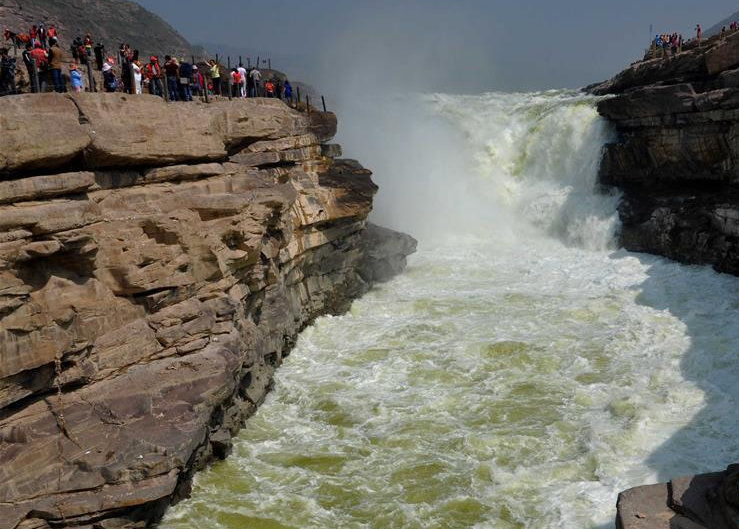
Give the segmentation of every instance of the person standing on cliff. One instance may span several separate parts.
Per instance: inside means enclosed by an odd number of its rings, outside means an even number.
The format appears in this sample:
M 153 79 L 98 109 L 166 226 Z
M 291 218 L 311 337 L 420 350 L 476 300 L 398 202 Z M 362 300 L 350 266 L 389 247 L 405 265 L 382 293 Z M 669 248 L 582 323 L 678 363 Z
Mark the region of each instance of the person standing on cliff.
M 48 56 L 46 51 L 41 46 L 40 42 L 36 42 L 33 48 L 30 52 L 30 56 L 35 66 L 39 81 L 39 86 L 36 87 L 36 92 L 45 92 L 47 84 L 46 73 L 48 69 Z M 31 72 L 31 77 L 33 80 L 33 76 Z
M 697 24 L 696 29 L 696 36 L 698 43 L 699 47 L 701 43 L 702 33 L 702 29 L 700 24 Z
M 58 44 L 57 38 L 54 38 L 49 41 L 51 46 L 48 53 L 49 65 L 49 69 L 54 87 L 55 92 L 59 93 L 63 93 L 66 91 L 62 71 L 62 51 Z
M 192 78 L 193 82 L 192 87 L 192 91 L 193 95 L 200 97 L 204 96 L 204 92 L 205 80 L 203 76 L 200 72 L 197 64 L 193 64 L 193 74 Z
M 103 64 L 104 61 L 105 49 L 102 43 L 98 43 L 94 48 L 94 52 L 96 64 L 96 69 L 101 72 Z
M 178 101 L 179 69 L 179 65 L 175 59 L 168 55 L 165 58 L 165 63 L 164 67 L 167 81 L 167 88 L 170 102 L 174 102 Z
M 211 66 L 210 71 L 210 75 L 212 80 L 213 90 L 214 95 L 221 95 L 221 83 L 220 66 L 215 60 L 211 60 L 210 63 Z
M 253 68 L 248 71 L 246 82 L 247 84 L 247 97 L 252 98 L 256 97 L 255 84 L 254 79 L 251 74 L 253 70 Z
M 151 56 L 149 64 L 147 64 L 144 70 L 144 73 L 149 82 L 149 93 L 156 96 L 163 97 L 164 94 L 161 77 L 161 71 L 157 56 Z
M 72 92 L 79 93 L 84 91 L 84 87 L 82 74 L 79 71 L 76 64 L 72 63 L 69 68 L 70 81 L 72 88 Z
M 248 94 L 247 89 L 247 77 L 248 75 L 246 70 L 244 67 L 243 63 L 240 63 L 238 69 L 240 76 L 241 80 L 239 88 L 240 88 L 240 96 L 243 98 L 247 97 Z
M 262 75 L 260 71 L 255 67 L 250 73 L 250 77 L 252 78 L 254 85 L 254 95 L 251 97 L 262 97 L 261 83 Z
M 38 29 L 38 38 L 43 48 L 47 48 L 47 31 L 44 24 L 40 23 Z
M 30 82 L 31 92 L 34 93 L 38 92 L 38 86 L 36 85 L 35 78 L 33 74 L 33 62 L 34 60 L 31 54 L 32 46 L 30 42 L 26 43 L 24 51 L 22 53 L 22 58 L 25 65 L 27 69 Z
M 184 59 L 180 62 L 179 71 L 179 82 L 181 101 L 193 101 L 191 88 L 193 72 L 192 65 Z
M 5 95 L 11 95 L 16 94 L 16 59 L 9 56 L 9 49 L 4 48 L 0 50 L 0 96 Z
M 107 61 L 103 66 L 102 70 L 103 74 L 103 84 L 106 92 L 111 93 L 115 92 L 118 88 L 118 82 L 112 68 L 111 64 Z

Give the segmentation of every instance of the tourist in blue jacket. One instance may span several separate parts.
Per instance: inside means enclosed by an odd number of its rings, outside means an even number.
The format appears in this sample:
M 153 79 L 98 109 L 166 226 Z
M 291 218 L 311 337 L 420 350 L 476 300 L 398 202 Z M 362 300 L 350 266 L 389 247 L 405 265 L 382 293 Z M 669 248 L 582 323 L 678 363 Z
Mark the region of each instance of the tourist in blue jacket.
M 84 87 L 82 74 L 78 70 L 78 66 L 73 62 L 70 66 L 70 72 L 69 72 L 72 90 L 74 92 L 84 92 Z

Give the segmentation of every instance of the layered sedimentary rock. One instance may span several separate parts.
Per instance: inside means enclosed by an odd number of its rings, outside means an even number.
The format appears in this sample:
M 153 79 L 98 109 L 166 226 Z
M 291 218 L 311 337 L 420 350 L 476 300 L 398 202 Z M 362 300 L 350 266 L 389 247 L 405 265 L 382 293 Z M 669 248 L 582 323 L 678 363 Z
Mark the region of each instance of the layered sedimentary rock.
M 412 238 L 366 224 L 376 189 L 369 172 L 354 161 L 333 159 L 341 150 L 325 144 L 335 134 L 336 117 L 326 113 L 300 114 L 273 100 L 167 105 L 155 97 L 105 94 L 47 95 L 0 98 L 0 529 L 64 527 L 142 527 L 159 518 L 166 506 L 186 495 L 193 472 L 229 451 L 231 438 L 264 399 L 274 371 L 293 345 L 299 332 L 319 315 L 342 312 L 373 283 L 400 271 L 416 246 Z
M 610 81 L 590 88 L 595 94 L 615 94 L 599 103 L 599 112 L 617 125 L 618 141 L 606 147 L 600 171 L 600 182 L 621 188 L 625 197 L 620 209 L 623 224 L 622 243 L 627 249 L 660 254 L 683 262 L 713 265 L 719 271 L 739 274 L 739 85 L 739 32 L 672 57 L 636 63 Z
M 619 211 L 623 223 L 621 242 L 627 249 L 663 255 L 683 262 L 713 265 L 719 271 L 739 274 L 739 33 L 735 32 L 724 38 L 718 37 L 673 57 L 636 63 L 610 81 L 590 88 L 593 93 L 614 96 L 599 102 L 598 111 L 616 125 L 618 141 L 606 146 L 600 172 L 601 183 L 622 189 L 625 195 Z M 670 483 L 640 487 L 621 493 L 618 502 L 618 527 L 626 529 L 662 529 L 739 528 L 739 467 L 733 466 L 724 472 L 673 479 Z

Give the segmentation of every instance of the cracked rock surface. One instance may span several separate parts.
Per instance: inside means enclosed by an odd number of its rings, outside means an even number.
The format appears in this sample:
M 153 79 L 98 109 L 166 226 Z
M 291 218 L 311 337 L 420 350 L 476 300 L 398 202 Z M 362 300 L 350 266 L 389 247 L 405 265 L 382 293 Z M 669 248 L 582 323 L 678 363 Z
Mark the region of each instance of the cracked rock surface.
M 409 237 L 367 223 L 376 189 L 370 172 L 354 161 L 335 159 L 341 149 L 327 144 L 336 131 L 336 116 L 328 113 L 300 114 L 276 100 L 249 100 L 204 104 L 166 104 L 156 97 L 107 94 L 43 94 L 0 98 L 0 529 L 66 527 L 109 528 L 146 527 L 160 518 L 167 506 L 187 495 L 192 474 L 210 461 L 228 455 L 231 438 L 266 397 L 275 370 L 292 348 L 299 332 L 320 315 L 343 312 L 373 284 L 401 271 L 416 242 Z

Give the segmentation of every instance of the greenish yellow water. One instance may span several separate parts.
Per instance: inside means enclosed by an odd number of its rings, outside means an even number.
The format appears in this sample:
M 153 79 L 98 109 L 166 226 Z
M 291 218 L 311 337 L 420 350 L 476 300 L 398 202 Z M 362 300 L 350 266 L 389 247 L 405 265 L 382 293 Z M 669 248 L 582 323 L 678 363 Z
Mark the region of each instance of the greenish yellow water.
M 369 163 L 377 163 L 379 183 L 386 193 L 378 198 L 378 218 L 392 221 L 402 211 L 415 234 L 452 230 L 449 240 L 424 238 L 406 273 L 356 302 L 347 316 L 321 319 L 303 335 L 277 375 L 274 391 L 235 441 L 234 455 L 196 477 L 192 498 L 169 510 L 161 529 L 341 528 L 346 529 L 424 528 L 533 529 L 613 528 L 617 492 L 625 488 L 682 474 L 719 469 L 739 458 L 735 427 L 738 392 L 739 281 L 702 267 L 685 267 L 656 258 L 609 251 L 617 227 L 617 196 L 594 193 L 600 149 L 610 133 L 595 113 L 593 99 L 567 93 L 462 96 L 434 96 L 423 103 L 423 111 L 411 115 L 407 101 L 386 109 L 372 107 L 354 120 Z M 388 126 L 382 119 L 400 116 L 414 128 Z
M 609 255 L 552 245 L 508 250 L 477 245 L 470 249 L 436 247 L 415 258 L 407 274 L 357 302 L 347 316 L 322 319 L 306 332 L 278 374 L 275 391 L 237 439 L 234 455 L 196 478 L 193 498 L 172 509 L 163 525 L 166 529 L 339 527 L 344 528 L 533 528 L 610 526 L 617 493 L 622 488 L 658 479 L 662 465 L 678 473 L 692 469 L 679 450 L 656 462 L 649 459 L 706 405 L 704 392 L 682 373 L 681 362 L 696 340 L 717 346 L 735 339 L 736 310 L 701 299 L 701 294 L 737 293 L 737 281 L 703 269 L 691 269 L 625 254 Z M 725 465 L 719 439 L 733 428 L 705 422 L 692 429 L 689 440 L 704 445 L 702 467 Z M 711 313 L 716 318 L 695 337 L 680 318 L 660 306 L 679 302 L 689 299 L 693 311 Z M 698 365 L 705 369 L 724 355 L 707 346 Z

